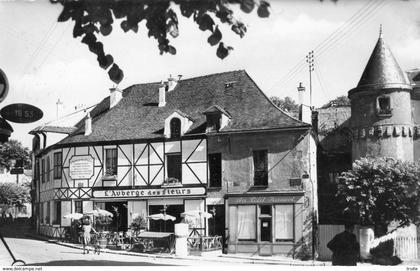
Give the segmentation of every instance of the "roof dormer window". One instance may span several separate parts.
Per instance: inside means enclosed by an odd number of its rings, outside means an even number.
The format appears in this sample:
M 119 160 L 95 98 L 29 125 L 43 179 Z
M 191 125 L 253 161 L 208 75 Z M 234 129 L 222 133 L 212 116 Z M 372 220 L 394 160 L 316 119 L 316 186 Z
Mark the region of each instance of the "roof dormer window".
M 175 117 L 171 119 L 170 124 L 170 138 L 179 138 L 181 135 L 181 120 L 178 118 Z
M 227 126 L 231 118 L 230 114 L 221 107 L 217 105 L 212 105 L 203 112 L 206 116 L 207 127 L 206 128 L 206 132 L 217 132 Z
M 185 134 L 191 126 L 193 122 L 191 118 L 186 114 L 180 111 L 181 110 L 177 110 L 174 112 L 169 116 L 165 119 L 164 134 L 165 138 L 179 138 Z
M 221 114 L 213 113 L 215 114 L 208 114 L 207 117 L 207 130 L 208 132 L 213 131 L 219 131 L 221 126 Z

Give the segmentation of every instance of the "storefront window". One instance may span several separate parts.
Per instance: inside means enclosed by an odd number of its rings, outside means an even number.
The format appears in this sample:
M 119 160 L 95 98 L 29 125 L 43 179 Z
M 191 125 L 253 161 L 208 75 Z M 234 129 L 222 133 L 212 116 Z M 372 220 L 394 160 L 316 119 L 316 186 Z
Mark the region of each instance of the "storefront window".
M 276 205 L 275 208 L 275 237 L 276 241 L 288 240 L 292 240 L 294 239 L 293 232 L 293 205 Z
M 256 206 L 254 205 L 239 205 L 238 208 L 238 219 L 237 223 L 238 229 L 237 235 L 238 233 L 238 240 L 256 240 Z

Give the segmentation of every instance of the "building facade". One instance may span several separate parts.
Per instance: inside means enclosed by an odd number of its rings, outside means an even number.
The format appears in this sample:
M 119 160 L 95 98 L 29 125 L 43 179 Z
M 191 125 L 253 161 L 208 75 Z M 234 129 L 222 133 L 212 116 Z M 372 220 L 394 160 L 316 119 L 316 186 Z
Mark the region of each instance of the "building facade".
M 175 223 L 181 222 L 181 213 L 189 211 L 208 212 L 214 215 L 210 219 L 201 218 L 198 227 L 202 234 L 224 236 L 229 253 L 258 253 L 262 255 L 280 254 L 294 256 L 303 253 L 311 254 L 313 227 L 317 212 L 316 147 L 311 125 L 289 116 L 272 104 L 245 71 L 235 71 L 185 79 L 170 78 L 165 82 L 135 85 L 122 91 L 112 88 L 110 96 L 101 101 L 64 139 L 53 145 L 35 149 L 35 178 L 37 201 L 37 219 L 40 233 L 53 236 L 59 234 L 64 227 L 70 226 L 70 220 L 62 217 L 67 214 L 75 212 L 83 213 L 99 208 L 114 212 L 114 218 L 118 214 L 118 231 L 127 230 L 133 218 L 138 215 L 146 216 L 164 212 L 175 217 L 175 221 L 149 221 L 149 231 L 173 231 Z M 32 131 L 36 136 L 43 130 L 39 128 Z

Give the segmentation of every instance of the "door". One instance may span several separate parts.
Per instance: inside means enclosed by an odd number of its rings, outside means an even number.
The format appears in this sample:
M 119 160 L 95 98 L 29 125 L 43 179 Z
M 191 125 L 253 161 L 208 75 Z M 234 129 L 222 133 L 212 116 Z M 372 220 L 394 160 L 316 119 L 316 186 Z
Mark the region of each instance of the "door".
M 214 215 L 210 218 L 208 220 L 209 235 L 212 236 L 218 235 L 219 236 L 224 236 L 225 234 L 225 206 L 223 205 L 207 205 L 207 212 Z
M 261 241 L 264 242 L 271 242 L 272 240 L 271 234 L 272 230 L 271 223 L 271 218 L 261 218 L 260 221 L 261 237 Z

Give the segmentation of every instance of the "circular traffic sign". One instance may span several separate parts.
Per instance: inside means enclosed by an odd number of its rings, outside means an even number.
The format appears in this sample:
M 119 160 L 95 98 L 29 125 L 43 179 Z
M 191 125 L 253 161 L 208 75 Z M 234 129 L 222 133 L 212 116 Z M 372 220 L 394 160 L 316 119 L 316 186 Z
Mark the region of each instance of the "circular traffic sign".
M 42 110 L 32 105 L 28 104 L 20 103 L 16 103 L 18 104 L 11 104 L 6 106 L 0 110 L 0 114 L 4 119 L 17 123 L 29 123 L 34 122 L 39 120 L 43 117 L 43 113 Z
M 9 85 L 6 74 L 0 69 L 0 102 L 2 102 L 6 97 L 8 93 Z

